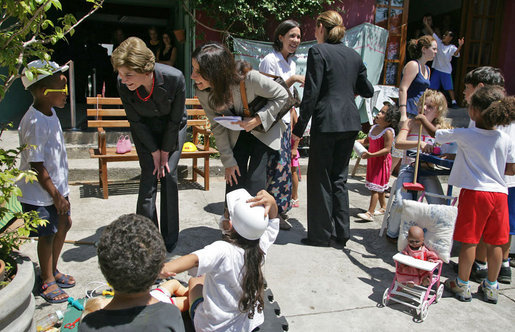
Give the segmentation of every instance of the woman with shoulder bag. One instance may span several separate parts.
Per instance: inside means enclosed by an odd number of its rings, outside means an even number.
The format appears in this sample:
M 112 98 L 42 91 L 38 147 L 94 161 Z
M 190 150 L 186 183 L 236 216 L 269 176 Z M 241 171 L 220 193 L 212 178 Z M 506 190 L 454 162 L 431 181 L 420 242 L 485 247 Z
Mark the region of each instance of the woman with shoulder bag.
M 241 188 L 246 189 L 254 197 L 260 189 L 266 189 L 266 166 L 274 151 L 280 150 L 280 138 L 282 133 L 286 128 L 282 121 L 275 122 L 279 112 L 288 99 L 288 93 L 284 87 L 274 81 L 254 70 L 250 70 L 250 64 L 235 61 L 233 56 L 227 48 L 216 42 L 198 47 L 193 53 L 192 60 L 193 71 L 191 77 L 195 81 L 196 89 L 196 94 L 211 124 L 211 129 L 216 140 L 216 145 L 221 155 L 221 160 L 225 168 L 226 192 Z M 263 97 L 267 99 L 266 104 L 251 117 L 245 117 L 240 84 L 242 80 L 245 85 L 245 93 L 249 104 L 258 97 Z M 240 126 L 242 130 L 231 130 L 218 123 L 214 118 L 224 116 L 242 116 L 242 120 L 231 123 Z
M 318 246 L 329 246 L 334 224 L 337 244 L 344 246 L 350 237 L 349 200 L 347 186 L 348 166 L 355 138 L 361 128 L 360 117 L 355 101 L 355 94 L 367 98 L 372 97 L 374 90 L 367 78 L 367 71 L 359 54 L 342 43 L 345 30 L 341 16 L 336 11 L 327 11 L 317 16 L 315 34 L 318 44 L 309 49 L 303 99 L 300 108 L 300 116 L 293 130 L 293 139 L 300 140 L 310 119 L 312 117 L 307 184 L 308 198 L 308 236 L 300 241 L 304 244 Z

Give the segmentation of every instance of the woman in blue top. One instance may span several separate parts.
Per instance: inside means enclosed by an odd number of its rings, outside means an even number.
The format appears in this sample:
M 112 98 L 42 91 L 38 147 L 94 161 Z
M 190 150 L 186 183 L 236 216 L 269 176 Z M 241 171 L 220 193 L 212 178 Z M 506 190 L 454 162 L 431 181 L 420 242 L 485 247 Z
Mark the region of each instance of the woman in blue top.
M 417 103 L 419 99 L 430 84 L 430 70 L 426 63 L 433 60 L 437 52 L 437 43 L 432 36 L 426 35 L 417 39 L 413 39 L 409 42 L 408 49 L 411 58 L 416 59 L 408 62 L 403 70 L 403 75 L 399 89 L 399 108 L 401 112 L 401 122 L 406 120 L 408 117 L 412 118 L 418 114 Z

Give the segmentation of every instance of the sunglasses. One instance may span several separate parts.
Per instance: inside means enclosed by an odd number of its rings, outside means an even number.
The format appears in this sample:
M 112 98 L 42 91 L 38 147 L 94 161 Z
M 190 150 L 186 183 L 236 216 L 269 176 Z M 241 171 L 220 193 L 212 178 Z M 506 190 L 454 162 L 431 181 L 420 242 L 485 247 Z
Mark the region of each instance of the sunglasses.
M 44 93 L 45 97 L 49 92 L 52 92 L 65 93 L 65 95 L 69 95 L 68 91 L 68 87 L 66 84 L 65 87 L 62 89 L 45 89 Z

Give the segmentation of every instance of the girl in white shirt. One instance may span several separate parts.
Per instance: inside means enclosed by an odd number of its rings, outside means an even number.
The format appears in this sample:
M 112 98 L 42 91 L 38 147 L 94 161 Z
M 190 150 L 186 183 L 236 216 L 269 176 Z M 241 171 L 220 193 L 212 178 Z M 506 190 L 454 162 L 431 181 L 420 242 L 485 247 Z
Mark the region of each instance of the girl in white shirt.
M 276 239 L 279 229 L 279 221 L 277 217 L 277 206 L 273 197 L 262 189 L 254 198 L 244 189 L 238 189 L 226 194 L 230 220 L 225 220 L 224 230 L 226 235 L 223 240 L 215 242 L 199 250 L 164 264 L 161 277 L 171 276 L 190 269 L 197 269 L 189 272 L 197 276 L 189 279 L 189 292 L 188 297 L 191 317 L 196 331 L 251 331 L 263 323 L 264 319 L 263 311 L 264 305 L 264 279 L 262 268 L 266 252 Z

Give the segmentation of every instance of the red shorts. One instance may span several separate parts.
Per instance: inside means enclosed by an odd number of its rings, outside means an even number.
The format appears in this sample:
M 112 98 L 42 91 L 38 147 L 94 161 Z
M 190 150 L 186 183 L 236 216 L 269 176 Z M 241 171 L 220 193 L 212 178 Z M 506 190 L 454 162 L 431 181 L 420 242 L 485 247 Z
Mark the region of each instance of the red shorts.
M 461 189 L 459 197 L 458 212 L 454 234 L 454 240 L 465 243 L 478 244 L 482 236 L 484 242 L 493 245 L 502 245 L 507 243 L 509 239 L 509 223 L 507 199 L 507 195 L 503 193 L 470 190 L 466 189 Z

